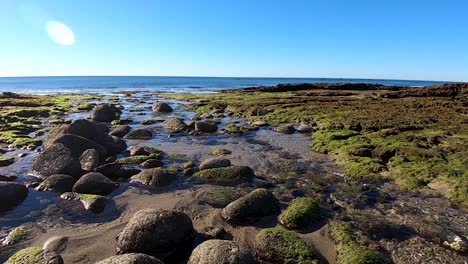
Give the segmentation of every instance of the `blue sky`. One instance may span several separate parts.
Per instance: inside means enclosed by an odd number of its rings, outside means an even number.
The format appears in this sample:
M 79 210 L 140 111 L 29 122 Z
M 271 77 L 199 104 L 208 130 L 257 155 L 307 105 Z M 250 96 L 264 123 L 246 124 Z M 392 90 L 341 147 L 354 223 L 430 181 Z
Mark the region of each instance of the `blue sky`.
M 468 81 L 468 2 L 464 0 L 435 1 L 431 0 L 386 0 L 382 1 L 354 0 L 277 0 L 164 0 L 82 0 L 78 1 L 58 0 L 0 0 L 0 76 L 119 75 L 210 76 L 313 77 L 373 78 Z M 73 45 L 64 46 L 53 41 L 47 33 L 46 24 L 51 21 L 56 21 L 66 24 L 74 33 L 76 40 Z

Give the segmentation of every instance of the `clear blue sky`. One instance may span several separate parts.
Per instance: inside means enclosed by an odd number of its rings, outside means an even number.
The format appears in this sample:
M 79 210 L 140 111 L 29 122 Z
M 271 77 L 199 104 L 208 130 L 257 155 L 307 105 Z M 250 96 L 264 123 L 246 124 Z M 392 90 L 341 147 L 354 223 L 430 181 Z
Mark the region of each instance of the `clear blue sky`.
M 468 1 L 464 0 L 340 0 L 150 0 L 34 0 L 30 1 L 14 0 L 0 0 L 0 76 L 105 75 L 224 76 L 333 77 L 412 79 L 459 81 L 468 81 Z M 47 33 L 46 24 L 51 21 L 57 21 L 65 24 L 74 32 L 76 40 L 73 45 L 64 46 L 53 41 Z

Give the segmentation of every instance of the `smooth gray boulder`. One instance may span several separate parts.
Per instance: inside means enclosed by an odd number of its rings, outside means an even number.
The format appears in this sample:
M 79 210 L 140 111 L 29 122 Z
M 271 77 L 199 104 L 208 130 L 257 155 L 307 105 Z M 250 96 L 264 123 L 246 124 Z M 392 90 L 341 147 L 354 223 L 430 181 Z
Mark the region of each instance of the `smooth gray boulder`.
M 126 134 L 124 138 L 129 139 L 143 140 L 147 140 L 151 139 L 153 135 L 152 131 L 151 131 L 147 129 L 139 129 L 131 131 L 127 134 Z
M 94 107 L 90 116 L 93 121 L 102 122 L 111 122 L 111 121 L 119 119 L 121 112 L 122 111 L 115 106 L 116 105 L 110 104 L 101 104 Z
M 200 164 L 199 169 L 201 170 L 217 168 L 226 167 L 231 166 L 231 163 L 229 159 L 214 157 L 215 158 L 210 158 L 205 160 Z
M 152 108 L 154 112 L 167 113 L 173 112 L 173 111 L 172 107 L 168 104 L 164 102 L 156 102 L 152 107 Z
M 114 182 L 102 174 L 97 172 L 91 172 L 84 175 L 74 184 L 73 188 L 73 192 L 84 194 L 106 195 L 110 193 L 118 187 L 118 184 Z
M 48 177 L 36 187 L 36 190 L 39 191 L 55 192 L 60 193 L 67 192 L 71 191 L 73 187 L 77 180 L 73 177 L 68 175 L 59 174 L 55 174 Z

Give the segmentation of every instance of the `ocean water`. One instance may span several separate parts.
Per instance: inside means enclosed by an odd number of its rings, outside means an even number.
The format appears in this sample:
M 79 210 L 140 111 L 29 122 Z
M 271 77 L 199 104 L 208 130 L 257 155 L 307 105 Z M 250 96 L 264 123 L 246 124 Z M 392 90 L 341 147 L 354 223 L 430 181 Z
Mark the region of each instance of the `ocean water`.
M 404 86 L 427 86 L 444 83 L 446 82 L 407 80 L 389 80 L 367 79 L 343 79 L 321 78 L 245 78 L 223 77 L 171 77 L 115 76 L 100 76 L 86 77 L 8 77 L 0 78 L 0 92 L 10 92 L 39 94 L 70 93 L 84 92 L 89 93 L 109 92 L 115 90 L 150 90 L 168 92 L 203 93 L 216 91 L 224 89 L 232 89 L 256 86 L 269 86 L 284 83 L 365 83 L 389 85 Z

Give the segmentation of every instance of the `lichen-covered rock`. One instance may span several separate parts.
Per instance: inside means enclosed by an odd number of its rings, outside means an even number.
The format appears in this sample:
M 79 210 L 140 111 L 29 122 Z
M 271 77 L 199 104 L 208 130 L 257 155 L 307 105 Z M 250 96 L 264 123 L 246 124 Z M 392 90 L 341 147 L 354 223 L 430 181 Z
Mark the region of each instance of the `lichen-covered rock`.
M 78 178 L 82 173 L 81 165 L 79 159 L 73 155 L 71 151 L 66 147 L 62 144 L 58 143 L 52 145 L 47 148 L 33 161 L 31 169 L 32 174 L 39 177 L 44 178 L 56 174 L 63 174 L 72 176 Z
M 0 181 L 0 212 L 10 209 L 16 206 L 22 202 L 23 202 L 25 198 L 26 198 L 28 193 L 28 189 L 22 184 L 11 182 L 6 182 Z
M 317 259 L 317 254 L 315 249 L 313 248 L 293 232 L 280 228 L 267 228 L 269 229 L 264 229 L 259 232 L 256 238 L 255 245 L 255 252 L 258 258 L 271 263 L 286 264 L 294 264 L 301 263 L 299 264 L 313 263 L 313 261 Z
M 73 186 L 77 180 L 73 177 L 68 175 L 59 174 L 55 174 L 48 177 L 36 187 L 36 190 L 39 191 L 57 192 L 59 193 L 68 192 L 72 190 Z
M 164 166 L 164 164 L 161 160 L 155 159 L 150 159 L 145 161 L 140 165 L 144 168 L 147 169 L 160 167 Z
M 137 156 L 133 156 L 121 158 L 116 160 L 115 163 L 122 164 L 139 164 L 144 162 L 150 159 L 150 157 L 145 155 L 135 155 Z
M 80 161 L 81 167 L 83 171 L 91 171 L 99 166 L 100 162 L 100 157 L 99 152 L 95 149 L 87 149 L 82 153 L 80 157 Z
M 104 209 L 107 202 L 107 198 L 103 196 L 99 195 L 89 194 L 84 194 L 72 192 L 67 192 L 62 194 L 61 194 L 60 198 L 67 200 L 71 200 L 80 201 L 83 205 L 85 209 L 93 212 L 98 213 L 102 211 Z
M 257 220 L 259 218 L 275 214 L 279 212 L 280 210 L 279 202 L 275 196 L 271 192 L 266 189 L 260 188 L 262 189 L 257 189 L 246 195 L 232 202 L 224 208 L 221 212 L 222 217 L 227 221 L 234 224 L 243 224 L 251 222 Z
M 102 122 L 111 122 L 111 121 L 119 119 L 119 118 L 121 114 L 121 110 L 116 107 L 115 105 L 111 104 L 101 104 L 94 107 L 91 114 L 91 118 L 93 121 Z
M 164 102 L 156 102 L 153 106 L 152 108 L 154 112 L 167 113 L 169 113 L 173 111 L 172 107 L 168 104 Z
M 310 224 L 317 223 L 321 219 L 321 215 L 319 206 L 316 201 L 312 198 L 298 198 L 293 201 L 287 208 L 285 211 L 283 211 L 279 217 L 279 220 L 282 225 L 290 229 L 296 229 L 305 227 Z
M 187 126 L 182 119 L 178 118 L 170 118 L 164 122 L 165 126 L 165 128 L 170 130 L 172 131 L 179 132 L 183 131 L 187 129 Z
M 196 173 L 193 176 L 199 180 L 217 184 L 233 184 L 245 182 L 251 180 L 255 175 L 253 171 L 250 167 L 246 166 L 231 166 L 227 167 L 217 168 L 203 170 Z
M 38 247 L 28 247 L 17 252 L 6 261 L 5 264 L 62 264 L 63 262 L 62 258 L 58 255 L 54 256 L 49 256 L 45 254 L 44 250 Z
M 235 242 L 231 241 L 224 240 L 212 239 L 213 240 L 208 240 L 197 246 L 193 251 L 189 259 L 188 264 L 212 264 L 216 263 L 231 264 L 251 264 L 255 263 L 254 259 L 250 251 L 240 248 Z
M 129 151 L 131 156 L 138 156 L 142 155 L 147 156 L 152 156 L 152 158 L 160 158 L 163 156 L 163 152 L 160 150 L 159 149 L 147 146 L 132 146 L 128 148 L 128 152 Z
M 285 134 L 293 134 L 295 132 L 295 128 L 291 125 L 287 124 L 283 124 L 283 125 L 278 126 L 276 129 L 277 132 Z
M 146 209 L 137 212 L 130 220 L 124 229 L 119 235 L 117 240 L 116 247 L 118 254 L 133 253 L 143 253 L 163 259 L 168 257 L 175 252 L 183 248 L 192 241 L 194 231 L 191 219 L 185 214 L 179 211 L 165 210 Z
M 203 161 L 200 165 L 199 168 L 200 170 L 211 169 L 216 168 L 227 167 L 231 166 L 231 163 L 229 159 L 214 157 L 216 158 L 211 158 Z
M 109 134 L 113 136 L 120 137 L 124 137 L 126 134 L 130 132 L 131 128 L 129 125 L 119 125 L 113 129 Z
M 17 243 L 25 239 L 31 231 L 30 230 L 30 226 L 26 225 L 22 225 L 13 229 L 8 235 L 2 242 L 2 244 L 3 246 L 10 245 Z
M 151 139 L 153 135 L 152 131 L 151 131 L 147 129 L 136 129 L 138 130 L 134 130 L 125 135 L 126 140 L 127 139 L 146 140 Z
M 217 148 L 210 152 L 210 155 L 217 156 L 222 156 L 231 154 L 232 152 L 229 150 L 221 148 Z
M 213 133 L 217 131 L 218 130 L 218 126 L 216 124 L 208 123 L 209 122 L 196 121 L 195 124 L 195 130 L 204 133 Z
M 73 192 L 85 194 L 107 195 L 117 188 L 118 184 L 114 182 L 102 174 L 97 172 L 91 172 L 84 175 L 74 184 L 73 188 Z
M 159 260 L 155 257 L 144 254 L 138 253 L 129 253 L 127 254 L 119 255 L 110 257 L 96 263 L 97 264 L 165 264 Z
M 177 176 L 174 172 L 160 168 L 152 168 L 150 169 L 146 169 L 142 171 L 138 174 L 131 177 L 131 182 L 137 182 L 154 187 L 161 187 L 166 186 L 170 183 L 175 180 Z

